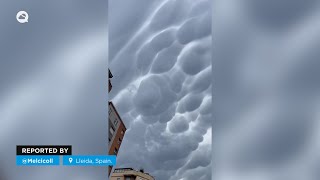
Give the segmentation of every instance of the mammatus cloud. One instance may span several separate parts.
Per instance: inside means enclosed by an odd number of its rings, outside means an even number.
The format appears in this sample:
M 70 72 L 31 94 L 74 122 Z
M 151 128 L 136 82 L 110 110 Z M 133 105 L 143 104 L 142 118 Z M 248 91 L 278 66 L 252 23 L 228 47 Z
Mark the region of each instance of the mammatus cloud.
M 109 95 L 119 112 L 128 129 L 119 153 L 118 166 L 123 167 L 143 168 L 157 179 L 162 180 L 192 180 L 196 179 L 207 180 L 211 179 L 211 79 L 211 2 L 206 0 L 198 1 L 186 0 L 142 1 L 133 5 L 128 11 L 126 1 L 110 1 L 110 7 L 120 8 L 110 13 L 110 55 L 109 66 L 114 76 L 112 80 L 113 89 Z M 141 3 L 145 3 L 143 12 L 137 13 L 134 9 L 139 8 Z M 133 26 L 125 25 L 125 21 L 130 21 Z M 130 17 L 122 21 L 123 17 Z

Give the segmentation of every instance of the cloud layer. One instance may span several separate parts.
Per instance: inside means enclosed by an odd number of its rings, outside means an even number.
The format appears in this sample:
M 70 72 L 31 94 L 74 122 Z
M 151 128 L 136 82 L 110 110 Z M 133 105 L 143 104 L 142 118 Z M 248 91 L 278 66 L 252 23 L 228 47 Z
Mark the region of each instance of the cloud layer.
M 240 1 L 232 0 L 215 1 L 213 6 L 214 46 L 214 61 L 215 65 L 213 69 L 214 81 L 213 92 L 215 96 L 214 107 L 214 112 L 215 119 L 213 129 L 215 138 L 213 142 L 214 149 L 213 154 L 215 163 L 213 179 L 230 180 L 260 180 L 289 179 L 296 180 L 305 179 L 312 180 L 319 179 L 319 155 L 319 67 L 319 33 L 320 25 L 318 20 L 320 16 L 319 11 L 319 1 L 309 0 L 305 1 L 301 0 L 266 1 L 260 0 L 255 1 L 251 0 Z
M 211 174 L 211 80 L 211 2 L 206 0 L 198 1 L 185 0 L 147 1 L 140 1 L 127 10 L 127 1 L 110 1 L 110 7 L 119 8 L 110 13 L 110 53 L 109 66 L 114 76 L 112 80 L 113 88 L 108 97 L 113 101 L 128 129 L 119 153 L 118 166 L 123 167 L 143 168 L 152 175 L 161 180 L 193 179 L 210 180 Z M 142 13 L 135 11 L 139 4 L 145 2 Z M 133 24 L 132 29 L 126 22 Z
M 1 20 L 3 27 L 0 31 L 0 124 L 0 180 L 40 180 L 45 179 L 49 180 L 62 179 L 79 180 L 106 179 L 107 173 L 106 168 L 84 167 L 67 168 L 63 166 L 57 167 L 42 167 L 36 166 L 23 168 L 16 166 L 15 151 L 16 145 L 23 144 L 68 144 L 73 145 L 73 154 L 105 154 L 107 149 L 107 83 L 108 34 L 107 19 L 107 1 L 96 3 L 80 0 L 75 3 L 70 1 L 56 1 L 32 3 L 28 2 L 0 1 Z M 29 13 L 30 18 L 28 23 L 21 25 L 16 21 L 15 15 L 22 8 Z

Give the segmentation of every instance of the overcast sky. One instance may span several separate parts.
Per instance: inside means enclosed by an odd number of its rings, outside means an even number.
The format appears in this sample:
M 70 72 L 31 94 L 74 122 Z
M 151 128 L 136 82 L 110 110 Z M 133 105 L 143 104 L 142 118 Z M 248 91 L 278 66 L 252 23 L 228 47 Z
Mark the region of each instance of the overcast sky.
M 118 167 L 124 167 L 143 168 L 158 180 L 207 180 L 211 179 L 211 70 L 211 2 L 207 0 L 196 1 L 192 0 L 140 0 L 136 1 L 113 0 L 109 2 L 109 66 L 114 76 L 112 80 L 113 88 L 108 96 L 114 103 L 128 129 L 119 152 Z
M 0 48 L 0 100 L 0 179 L 40 179 L 67 179 L 76 180 L 105 179 L 107 172 L 104 168 L 86 168 L 42 167 L 20 168 L 15 165 L 15 145 L 20 144 L 73 144 L 74 154 L 104 154 L 107 148 L 107 68 L 108 56 L 113 76 L 113 89 L 109 97 L 118 109 L 128 129 L 119 153 L 118 166 L 123 167 L 143 168 L 159 180 L 209 180 L 211 176 L 211 126 L 214 133 L 213 149 L 215 170 L 214 179 L 229 180 L 255 180 L 300 179 L 319 180 L 319 131 L 319 71 L 319 30 L 319 0 L 215 0 L 212 12 L 209 0 L 110 0 L 108 6 L 107 1 L 38 1 L 34 3 L 9 0 L 0 2 Z M 30 22 L 22 26 L 15 21 L 15 14 L 22 8 L 29 11 Z M 214 102 L 211 104 L 211 79 L 214 79 Z M 211 13 L 213 13 L 213 46 L 211 46 Z M 211 50 L 214 50 L 214 68 L 211 72 Z M 213 127 L 211 115 L 213 105 L 215 121 Z M 108 53 L 108 35 L 110 44 Z
M 213 44 L 214 62 L 213 75 L 214 82 L 213 87 L 214 99 L 213 148 L 214 166 L 213 179 L 226 180 L 275 180 L 279 179 L 302 180 L 319 180 L 320 165 L 319 156 L 319 130 L 320 126 L 319 115 L 320 63 L 319 58 L 320 26 L 319 1 L 315 0 L 215 0 L 213 6 Z
M 0 87 L 0 180 L 40 180 L 44 179 L 51 180 L 60 179 L 105 180 L 107 175 L 107 168 L 77 167 L 67 168 L 62 166 L 58 167 L 18 167 L 15 163 L 15 153 L 16 145 L 22 144 L 39 145 L 50 145 L 68 144 L 73 145 L 73 154 L 105 154 L 107 150 L 107 90 L 108 28 L 107 24 L 108 18 L 108 1 L 90 2 L 86 0 L 68 1 L 27 1 L 1 0 L 0 5 Z M 15 18 L 18 11 L 23 9 L 29 13 L 29 22 L 25 24 L 19 24 Z

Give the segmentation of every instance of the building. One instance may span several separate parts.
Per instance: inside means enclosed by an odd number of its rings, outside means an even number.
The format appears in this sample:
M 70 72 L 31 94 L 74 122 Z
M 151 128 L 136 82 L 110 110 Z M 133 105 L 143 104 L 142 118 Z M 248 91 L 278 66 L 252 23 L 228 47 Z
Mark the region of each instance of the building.
M 108 106 L 108 153 L 110 155 L 118 155 L 119 150 L 123 140 L 126 130 L 126 128 L 120 116 L 115 107 L 111 101 L 109 101 Z M 111 79 L 113 76 L 110 70 L 109 71 L 109 92 L 110 92 L 112 88 Z M 109 166 L 109 176 L 112 169 L 112 168 L 113 167 Z
M 111 155 L 118 155 L 119 150 L 123 140 L 126 130 L 126 128 L 120 116 L 117 111 L 112 102 L 109 102 L 109 121 L 108 126 L 109 124 L 108 143 L 108 154 Z M 112 169 L 112 167 L 109 167 L 109 176 Z
M 117 156 L 124 137 L 126 131 L 126 127 L 121 118 L 114 105 L 111 101 L 109 101 L 108 106 L 108 131 L 109 129 L 108 138 L 108 154 L 111 155 L 115 155 Z M 110 166 L 109 167 L 109 172 L 108 172 L 110 180 L 154 180 L 154 177 L 153 177 L 147 173 L 146 173 L 142 170 L 137 171 L 131 168 L 115 168 Z M 110 70 L 108 70 L 109 74 L 108 73 L 109 79 L 108 78 L 109 83 L 109 87 L 108 91 L 109 93 L 112 89 L 112 85 L 111 80 L 113 76 Z M 115 169 L 110 177 L 110 172 L 111 174 L 113 168 Z
M 142 170 L 137 171 L 131 168 L 116 168 L 109 179 L 112 180 L 155 180 L 153 176 L 152 176 L 147 173 L 146 173 Z
M 112 102 L 109 102 L 109 127 L 108 142 L 109 154 L 112 155 L 117 155 L 121 145 L 123 138 L 125 134 L 126 128 L 117 111 Z

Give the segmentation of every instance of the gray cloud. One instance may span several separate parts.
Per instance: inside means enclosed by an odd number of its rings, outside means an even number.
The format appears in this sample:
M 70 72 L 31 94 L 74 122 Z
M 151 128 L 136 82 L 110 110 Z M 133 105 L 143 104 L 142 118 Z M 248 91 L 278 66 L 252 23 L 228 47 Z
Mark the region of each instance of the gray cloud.
M 169 126 L 169 130 L 173 133 L 180 133 L 185 131 L 188 130 L 189 126 L 189 122 L 182 116 L 181 117 L 175 116 L 170 122 Z
M 211 144 L 211 125 L 212 119 L 210 111 L 212 105 L 211 100 L 211 16 L 210 1 L 175 0 L 158 1 L 146 4 L 149 8 L 144 19 L 128 18 L 140 26 L 131 28 L 130 35 L 111 57 L 110 62 L 110 68 L 114 76 L 112 80 L 114 87 L 109 96 L 118 109 L 128 128 L 119 153 L 118 162 L 118 167 L 130 167 L 137 168 L 144 167 L 146 171 L 153 175 L 160 180 L 192 179 L 194 174 L 198 175 L 197 179 L 203 179 L 207 180 L 211 178 L 211 172 L 207 170 L 211 168 L 210 160 Z M 124 35 L 117 24 L 126 23 L 122 21 L 112 24 L 120 14 L 116 13 L 110 13 L 111 22 L 110 27 L 114 33 L 110 38 L 110 43 L 120 44 L 118 38 Z M 121 8 L 121 3 L 125 6 L 125 1 L 117 1 L 117 8 Z M 135 14 L 134 10 L 127 13 Z
M 106 169 L 87 167 L 75 167 L 71 169 L 63 167 L 32 167 L 20 168 L 15 165 L 15 147 L 19 144 L 73 144 L 73 154 L 105 154 L 107 147 L 106 139 L 107 133 L 106 123 L 107 81 L 106 73 L 108 53 L 107 3 L 95 3 L 83 1 L 40 2 L 34 3 L 26 2 L 0 1 L 1 21 L 4 25 L 0 32 L 0 80 L 1 84 L 0 91 L 0 142 L 1 180 L 34 179 L 75 179 L 106 179 Z M 22 9 L 26 10 L 30 17 L 28 24 L 18 24 L 15 18 L 16 13 Z
M 258 24 L 266 29 L 275 29 L 291 27 L 296 23 L 302 22 L 304 18 L 309 15 L 309 13 L 315 11 L 319 2 L 316 0 L 281 0 L 283 1 L 271 0 L 267 2 L 261 0 L 247 0 L 247 3 L 244 3 L 247 5 L 249 17 L 251 18 Z
M 213 177 L 215 179 L 259 180 L 266 179 L 319 179 L 319 174 L 314 173 L 313 169 L 319 169 L 318 158 L 319 140 L 318 85 L 319 78 L 317 69 L 319 69 L 318 57 L 319 32 L 319 5 L 318 1 L 309 0 L 305 1 L 300 0 L 286 1 L 241 1 L 228 0 L 224 1 L 216 1 L 213 12 L 214 40 L 214 61 L 215 65 L 213 69 L 214 80 L 213 89 L 214 99 L 213 103 L 214 119 L 213 131 L 215 136 L 213 156 L 215 163 Z

